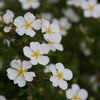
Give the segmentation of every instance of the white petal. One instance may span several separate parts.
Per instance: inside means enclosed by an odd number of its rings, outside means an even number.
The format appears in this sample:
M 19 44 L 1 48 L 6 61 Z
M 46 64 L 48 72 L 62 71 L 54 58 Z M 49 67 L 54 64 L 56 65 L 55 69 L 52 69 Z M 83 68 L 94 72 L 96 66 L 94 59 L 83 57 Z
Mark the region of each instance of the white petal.
M 23 49 L 24 54 L 25 56 L 30 58 L 33 54 L 31 49 L 27 46 L 26 45 Z
M 19 73 L 15 70 L 11 68 L 8 68 L 7 71 L 7 75 L 10 80 L 14 80 L 18 74 Z
M 80 88 L 77 84 L 73 84 L 72 86 L 73 94 L 77 94 L 77 93 L 80 89 Z
M 37 65 L 38 63 L 35 57 L 34 56 L 31 60 L 32 65 Z
M 24 35 L 24 34 L 26 30 L 26 28 L 24 27 L 17 27 L 15 31 L 16 31 L 17 34 L 21 36 Z
M 56 87 L 58 86 L 58 78 L 54 76 L 52 76 L 50 77 L 50 81 L 51 81 L 53 86 Z
M 25 34 L 31 36 L 29 37 L 34 37 L 36 33 L 33 29 L 29 28 L 28 28 L 25 33 L 27 33 Z
M 22 68 L 25 69 L 29 69 L 33 66 L 32 65 L 30 61 L 25 61 L 25 59 L 22 63 Z
M 26 83 L 26 82 L 23 76 L 21 75 L 19 76 L 14 80 L 14 84 L 18 84 L 19 87 L 24 87 Z
M 89 5 L 88 1 L 82 1 L 81 4 L 82 9 L 88 9 Z
M 38 0 L 34 0 L 34 1 L 31 5 L 33 9 L 37 9 L 40 5 L 40 2 Z
M 26 2 L 25 2 L 23 3 L 22 4 L 22 8 L 26 10 L 30 8 L 30 4 Z
M 38 19 L 34 21 L 32 25 L 35 30 L 40 30 L 41 26 L 41 21 L 42 20 Z
M 46 65 L 49 63 L 49 58 L 46 56 L 40 56 L 38 59 L 39 64 Z
M 25 14 L 24 17 L 26 22 L 31 23 L 35 20 L 35 16 L 31 13 L 29 12 Z
M 92 15 L 91 11 L 87 10 L 84 11 L 84 16 L 87 17 L 91 17 Z
M 12 27 L 7 27 L 5 26 L 3 30 L 5 30 L 3 31 L 7 33 L 10 32 L 11 28 Z
M 6 100 L 6 98 L 4 96 L 0 95 L 0 100 Z
M 86 90 L 82 89 L 81 89 L 78 94 L 78 98 L 79 97 L 82 99 L 86 99 L 88 96 L 88 94 Z
M 30 82 L 34 79 L 32 78 L 35 77 L 35 73 L 33 72 L 27 72 L 25 73 L 24 74 L 25 80 Z
M 40 43 L 38 42 L 31 42 L 30 45 L 31 49 L 34 51 L 38 50 L 40 47 Z
M 20 27 L 24 25 L 25 23 L 25 21 L 23 17 L 21 16 L 17 17 L 14 21 L 14 25 L 18 27 Z
M 53 44 L 53 45 L 57 50 L 62 51 L 64 50 L 62 44 Z
M 68 69 L 65 69 L 63 73 L 64 73 L 63 79 L 64 78 L 66 80 L 71 80 L 73 76 L 72 71 Z
M 68 86 L 67 82 L 61 79 L 58 81 L 59 86 L 62 90 L 66 90 Z
M 50 23 L 49 22 L 49 21 L 42 19 L 42 33 L 44 33 L 48 28 Z
M 10 64 L 12 68 L 19 69 L 21 65 L 21 60 L 12 60 Z
M 64 68 L 64 65 L 62 63 L 58 63 L 55 65 L 56 69 L 57 69 L 62 72 L 63 72 Z
M 68 99 L 72 99 L 73 97 L 73 93 L 72 89 L 68 89 L 67 91 L 66 89 L 66 96 Z

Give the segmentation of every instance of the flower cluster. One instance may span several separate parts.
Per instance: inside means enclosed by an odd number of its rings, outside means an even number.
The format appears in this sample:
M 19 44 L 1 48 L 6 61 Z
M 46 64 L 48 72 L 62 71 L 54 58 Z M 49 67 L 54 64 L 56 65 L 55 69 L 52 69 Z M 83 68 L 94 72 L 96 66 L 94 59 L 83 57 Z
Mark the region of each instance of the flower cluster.
M 67 3 L 69 5 L 73 5 L 77 7 L 81 7 L 84 11 L 82 12 L 84 12 L 84 16 L 87 17 L 99 18 L 100 16 L 100 4 L 96 2 L 98 1 L 96 0 L 68 0 Z

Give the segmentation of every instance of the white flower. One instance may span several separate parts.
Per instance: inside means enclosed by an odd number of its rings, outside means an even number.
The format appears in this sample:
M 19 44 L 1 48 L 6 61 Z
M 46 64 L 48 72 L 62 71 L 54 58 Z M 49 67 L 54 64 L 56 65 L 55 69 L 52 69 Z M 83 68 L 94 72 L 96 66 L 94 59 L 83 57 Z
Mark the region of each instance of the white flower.
M 6 39 L 4 39 L 3 42 L 6 46 L 6 43 L 9 48 L 10 46 L 10 42 L 11 44 L 10 40 Z
M 98 88 L 99 86 L 100 88 L 100 81 L 98 81 L 96 75 L 91 75 L 93 76 L 89 77 L 89 81 L 92 86 L 93 91 L 95 91 L 96 92 Z
M 74 5 L 76 7 L 80 7 L 81 3 L 83 0 L 67 0 L 66 4 L 67 3 L 69 5 Z
M 6 100 L 6 98 L 2 95 L 0 95 L 0 100 Z
M 72 72 L 69 69 L 65 69 L 62 63 L 57 63 L 56 65 L 51 65 L 54 66 L 54 67 L 52 67 L 53 68 L 53 70 L 51 70 L 53 75 L 50 77 L 50 80 L 52 82 L 52 84 L 55 87 L 59 86 L 61 89 L 65 90 L 65 89 L 67 89 L 68 85 L 66 81 L 68 80 L 68 81 L 72 79 L 73 75 Z M 55 68 L 54 68 L 55 67 Z
M 36 9 L 40 6 L 40 4 L 39 0 L 20 0 L 18 1 L 22 4 L 22 8 L 26 10 L 31 8 Z
M 97 3 L 97 0 L 87 0 L 89 1 L 84 0 L 81 4 L 81 6 L 84 11 L 84 16 L 87 17 L 92 17 L 96 18 L 100 17 L 100 4 Z
M 38 42 L 31 42 L 30 45 L 30 47 L 27 46 L 23 48 L 24 55 L 27 57 L 31 59 L 31 63 L 34 65 L 38 64 L 38 63 L 43 65 L 47 65 L 49 61 L 49 59 L 46 55 L 45 57 L 44 54 L 48 54 L 49 50 L 48 46 L 46 45 L 48 44 L 41 44 Z
M 33 37 L 36 33 L 33 29 L 38 30 L 41 28 L 41 20 L 39 19 L 35 19 L 35 16 L 31 13 L 29 12 L 25 14 L 24 17 L 20 16 L 18 17 L 14 20 L 14 24 L 17 28 L 16 27 L 16 32 L 21 36 L 25 34 L 31 36 L 29 37 Z
M 54 23 L 50 24 L 49 21 L 42 19 L 42 33 L 46 33 L 43 35 L 46 36 L 46 35 L 52 38 L 55 38 L 56 36 L 56 38 L 61 40 L 61 38 L 62 38 L 60 33 L 59 26 Z
M 4 14 L 1 18 L 0 16 L 0 21 L 5 23 L 8 24 L 12 22 L 13 22 L 14 14 L 12 11 L 8 10 L 7 9 L 6 14 Z
M 53 13 L 41 13 L 40 16 L 41 14 L 41 18 L 46 20 L 51 21 L 53 15 L 51 14 Z
M 78 21 L 79 23 L 80 18 L 79 17 L 74 11 L 72 8 L 67 8 L 69 9 L 62 9 L 63 14 L 70 20 L 73 22 L 77 23 Z
M 66 91 L 66 95 L 68 99 L 73 100 L 86 100 L 88 96 L 88 94 L 86 90 L 84 89 L 80 89 L 80 88 L 77 84 L 73 84 L 72 86 L 73 87 L 67 90 Z
M 32 78 L 35 77 L 35 73 L 33 72 L 28 72 L 28 68 L 29 70 L 32 66 L 33 65 L 29 62 L 31 61 L 25 61 L 21 62 L 20 60 L 12 60 L 10 64 L 12 68 L 8 68 L 7 71 L 7 75 L 10 80 L 14 80 L 14 84 L 18 84 L 19 87 L 24 87 L 26 85 L 26 81 L 30 82 L 34 79 Z
M 91 50 L 87 47 L 85 42 L 81 42 L 83 43 L 80 43 L 80 48 L 84 55 L 86 56 L 90 56 L 91 54 Z
M 10 32 L 11 28 L 12 27 L 5 26 L 4 29 L 5 34 L 6 33 Z
M 60 45 L 61 39 L 57 37 L 55 37 L 51 38 L 50 36 L 46 35 L 44 35 L 45 40 L 48 42 L 48 47 L 51 49 L 49 50 L 56 51 L 56 49 L 60 51 L 63 51 L 63 47 L 61 43 Z
M 67 35 L 67 30 L 71 28 L 71 24 L 68 22 L 67 18 L 63 17 L 59 20 L 55 19 L 52 21 L 57 24 L 59 26 L 61 35 L 63 36 Z

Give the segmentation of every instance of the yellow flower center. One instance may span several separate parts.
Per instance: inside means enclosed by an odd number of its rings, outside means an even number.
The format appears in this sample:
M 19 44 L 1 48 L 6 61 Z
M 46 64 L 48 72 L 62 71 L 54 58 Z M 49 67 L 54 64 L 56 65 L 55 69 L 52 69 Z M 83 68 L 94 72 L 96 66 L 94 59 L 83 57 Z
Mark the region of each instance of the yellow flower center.
M 49 39 L 48 42 L 50 45 L 54 44 L 54 42 L 51 42 Z
M 94 6 L 90 6 L 89 8 L 91 11 L 94 10 Z
M 60 26 L 60 30 L 64 30 L 64 28 L 61 24 Z
M 52 32 L 52 31 L 50 27 L 45 31 L 49 34 L 53 33 Z
M 33 57 L 34 55 L 37 59 L 39 56 L 43 56 L 42 55 L 39 50 L 38 50 L 34 52 L 33 50 Z
M 26 22 L 25 26 L 28 28 L 31 27 L 31 23 Z
M 19 75 L 23 75 L 25 71 L 26 73 L 27 70 L 22 69 L 22 65 L 20 69 L 17 69 L 17 73 L 18 71 Z
M 74 95 L 72 99 L 77 100 L 79 100 L 77 93 L 76 95 Z
M 28 2 L 32 2 L 32 0 L 27 0 Z
M 58 72 L 57 75 L 58 79 L 63 79 L 64 74 L 62 72 Z

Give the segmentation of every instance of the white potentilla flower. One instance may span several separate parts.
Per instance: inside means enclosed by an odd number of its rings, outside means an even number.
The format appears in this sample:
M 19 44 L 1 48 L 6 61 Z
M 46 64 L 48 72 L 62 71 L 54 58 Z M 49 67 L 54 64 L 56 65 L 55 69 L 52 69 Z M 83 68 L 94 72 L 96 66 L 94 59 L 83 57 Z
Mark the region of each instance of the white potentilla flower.
M 40 4 L 39 0 L 20 0 L 18 1 L 22 4 L 22 8 L 25 10 L 32 8 L 33 9 L 37 9 L 40 5 Z
M 84 16 L 87 17 L 92 17 L 96 18 L 100 17 L 100 4 L 97 3 L 97 0 L 87 0 L 89 1 L 84 0 L 81 4 L 81 6 L 84 11 Z
M 45 67 L 44 72 L 46 73 L 50 72 L 54 72 L 52 71 L 56 69 L 55 68 L 54 64 L 50 64 L 46 66 Z
M 68 0 L 65 2 L 69 5 L 74 5 L 76 7 L 80 7 L 81 3 L 83 0 Z
M 66 9 L 62 9 L 63 14 L 71 21 L 76 23 L 79 22 L 80 18 L 79 17 L 74 11 L 72 8 L 68 8 Z
M 0 100 L 6 100 L 6 98 L 2 95 L 0 95 Z
M 7 75 L 10 80 L 14 80 L 14 84 L 18 84 L 19 87 L 24 87 L 26 85 L 26 81 L 30 82 L 34 79 L 32 78 L 35 77 L 35 73 L 33 72 L 28 72 L 28 68 L 29 70 L 32 66 L 33 65 L 29 62 L 31 61 L 25 61 L 21 62 L 21 60 L 12 60 L 10 64 L 12 68 L 8 68 L 7 71 Z
M 55 19 L 52 21 L 57 24 L 59 26 L 61 35 L 63 36 L 67 35 L 67 30 L 71 28 L 71 24 L 68 22 L 67 18 L 63 17 L 59 20 Z
M 10 42 L 11 44 L 10 40 L 6 39 L 4 39 L 3 42 L 5 44 L 9 47 L 10 47 Z
M 64 90 L 67 89 L 68 85 L 66 81 L 67 81 L 71 80 L 73 76 L 72 71 L 68 70 L 70 69 L 65 69 L 63 64 L 61 63 L 56 63 L 58 64 L 54 65 L 55 69 L 54 67 L 52 71 L 51 69 L 51 71 L 53 75 L 50 77 L 50 81 L 51 81 L 53 86 L 55 87 L 59 86 L 60 88 Z
M 92 84 L 92 90 L 96 92 L 98 88 L 99 86 L 100 88 L 100 83 L 97 79 L 96 75 L 91 75 L 93 76 L 89 77 L 89 83 Z
M 61 37 L 62 38 L 60 33 L 59 26 L 58 25 L 54 23 L 50 24 L 49 21 L 42 19 L 42 33 L 46 33 L 44 34 L 47 35 L 51 37 L 51 38 L 55 38 L 55 37 L 60 39 L 61 41 Z
M 4 7 L 5 3 L 4 1 L 0 1 L 0 9 L 2 9 Z
M 31 13 L 29 12 L 25 14 L 24 17 L 20 16 L 18 17 L 14 20 L 14 24 L 16 27 L 16 32 L 21 36 L 25 34 L 31 36 L 29 37 L 33 37 L 36 33 L 33 29 L 38 30 L 41 28 L 41 20 L 39 19 L 35 19 L 35 16 Z
M 5 26 L 3 30 L 4 30 L 5 34 L 6 33 L 10 32 L 11 28 L 12 27 Z
M 53 17 L 52 13 L 48 13 L 50 12 L 46 13 L 42 13 L 40 14 L 42 19 L 44 19 L 50 21 L 51 21 L 52 17 Z
M 48 54 L 48 53 L 50 50 L 47 45 L 48 44 L 41 44 L 38 42 L 31 42 L 30 45 L 30 47 L 27 46 L 23 48 L 24 55 L 29 58 L 31 59 L 31 63 L 34 65 L 38 64 L 38 63 L 43 65 L 47 65 L 49 63 L 49 59 L 48 56 L 44 56 L 44 54 Z
M 4 22 L 4 23 L 8 24 L 12 22 L 13 22 L 14 14 L 11 10 L 7 10 L 5 14 L 1 17 L 0 16 L 0 21 Z
M 66 91 L 66 97 L 71 100 L 86 100 L 88 96 L 88 94 L 86 90 L 84 89 L 80 89 L 80 88 L 77 84 L 73 84 L 72 86 L 73 87 L 67 90 Z
M 64 50 L 62 44 L 60 44 L 61 40 L 60 41 L 59 37 L 55 37 L 51 38 L 51 37 L 45 34 L 44 37 L 47 42 L 48 42 L 48 47 L 51 49 L 49 50 L 56 51 L 56 49 L 60 51 L 63 51 Z
M 87 47 L 85 42 L 81 42 L 83 43 L 80 43 L 80 48 L 84 55 L 86 56 L 90 56 L 91 54 L 91 50 Z

